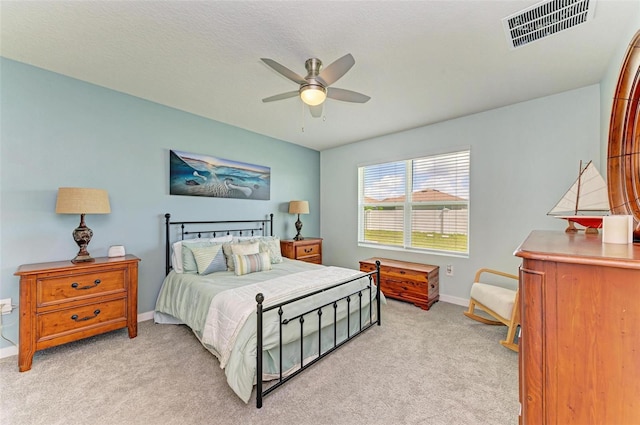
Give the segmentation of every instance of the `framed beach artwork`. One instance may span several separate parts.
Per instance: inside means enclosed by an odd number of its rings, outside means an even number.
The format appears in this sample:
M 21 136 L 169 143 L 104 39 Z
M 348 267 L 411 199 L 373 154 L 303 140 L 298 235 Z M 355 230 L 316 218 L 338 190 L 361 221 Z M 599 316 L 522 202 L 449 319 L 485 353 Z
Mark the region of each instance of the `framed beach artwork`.
M 170 150 L 170 177 L 169 186 L 171 195 L 177 195 L 264 200 L 270 200 L 270 167 L 257 165 L 214 157 L 207 155 L 197 154 L 174 150 Z

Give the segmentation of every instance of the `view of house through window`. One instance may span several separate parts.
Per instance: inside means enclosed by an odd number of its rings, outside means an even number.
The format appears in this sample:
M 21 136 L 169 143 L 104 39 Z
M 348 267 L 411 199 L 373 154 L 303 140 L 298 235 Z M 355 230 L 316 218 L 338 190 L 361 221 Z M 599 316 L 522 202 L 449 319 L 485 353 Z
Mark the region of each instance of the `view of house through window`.
M 436 251 L 445 253 L 468 254 L 469 216 L 469 184 L 470 150 L 463 150 L 413 159 L 363 166 L 358 168 L 359 184 L 359 245 L 394 247 L 402 249 Z

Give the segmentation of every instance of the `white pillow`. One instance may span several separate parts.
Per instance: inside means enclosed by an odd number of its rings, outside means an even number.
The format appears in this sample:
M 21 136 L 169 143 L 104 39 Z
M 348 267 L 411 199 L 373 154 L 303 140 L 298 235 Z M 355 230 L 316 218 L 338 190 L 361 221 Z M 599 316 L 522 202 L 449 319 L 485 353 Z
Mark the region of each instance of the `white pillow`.
M 233 255 L 251 255 L 259 253 L 259 242 L 256 241 L 251 243 L 233 244 L 232 243 L 231 248 Z
M 258 240 L 262 238 L 262 236 L 234 236 L 233 241 L 234 243 L 241 242 L 253 241 Z
M 256 240 L 255 242 L 245 241 L 234 243 L 223 243 L 223 251 L 226 259 L 227 267 L 227 271 L 233 271 L 235 270 L 233 258 L 234 258 L 234 255 L 248 255 L 257 254 L 259 251 L 259 242 Z M 239 246 L 242 246 L 242 248 L 234 248 Z
M 178 241 L 172 244 L 172 250 L 171 263 L 173 270 L 177 273 L 183 273 L 182 254 L 182 243 L 205 242 L 216 242 L 223 243 L 230 242 L 234 239 L 232 235 L 224 235 L 226 236 L 211 238 L 203 238 L 189 239 Z

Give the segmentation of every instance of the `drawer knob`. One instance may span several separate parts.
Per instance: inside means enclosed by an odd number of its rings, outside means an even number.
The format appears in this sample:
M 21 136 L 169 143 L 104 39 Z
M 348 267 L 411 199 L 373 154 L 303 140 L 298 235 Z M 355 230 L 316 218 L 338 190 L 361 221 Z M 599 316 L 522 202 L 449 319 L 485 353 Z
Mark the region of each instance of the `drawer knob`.
M 71 316 L 71 319 L 77 322 L 89 320 L 96 317 L 100 314 L 100 310 L 98 309 L 96 309 L 93 316 L 88 316 L 81 318 L 77 317 L 79 316 L 75 314 Z
M 81 287 L 79 285 L 77 282 L 72 283 L 71 286 L 73 288 L 77 290 L 85 290 L 90 289 L 95 287 L 101 283 L 101 281 L 100 279 L 96 279 L 93 284 L 94 285 L 89 285 Z
M 305 253 L 310 253 L 314 250 L 312 248 L 304 248 Z

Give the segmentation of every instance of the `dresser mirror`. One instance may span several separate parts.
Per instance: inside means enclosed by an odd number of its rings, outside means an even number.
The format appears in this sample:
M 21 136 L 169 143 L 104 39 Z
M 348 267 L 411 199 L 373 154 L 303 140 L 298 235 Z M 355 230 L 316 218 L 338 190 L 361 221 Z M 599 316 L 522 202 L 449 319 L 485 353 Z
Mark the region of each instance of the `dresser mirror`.
M 634 36 L 629 46 L 623 63 L 614 95 L 610 124 L 607 161 L 609 198 L 612 214 L 618 214 L 633 215 L 637 225 L 634 234 L 634 243 L 640 235 L 640 30 Z

